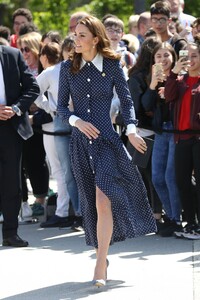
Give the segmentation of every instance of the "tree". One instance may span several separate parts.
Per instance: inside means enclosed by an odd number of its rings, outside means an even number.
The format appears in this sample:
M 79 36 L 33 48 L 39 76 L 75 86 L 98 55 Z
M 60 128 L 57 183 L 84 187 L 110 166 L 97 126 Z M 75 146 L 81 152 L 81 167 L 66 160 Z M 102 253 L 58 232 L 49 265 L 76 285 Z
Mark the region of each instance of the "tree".
M 14 10 L 20 7 L 24 7 L 28 8 L 32 11 L 34 20 L 35 23 L 42 33 L 51 30 L 58 30 L 64 37 L 68 31 L 68 26 L 70 15 L 74 12 L 79 10 L 83 10 L 87 12 L 95 15 L 101 19 L 104 15 L 108 13 L 115 14 L 124 21 L 125 25 L 127 25 L 129 16 L 133 14 L 140 13 L 145 10 L 149 10 L 151 4 L 156 1 L 150 0 L 78 0 L 69 1 L 63 0 L 14 0 L 0 0 L 0 24 L 12 28 L 12 19 L 11 17 Z M 189 1 L 185 1 L 185 13 L 188 13 L 197 17 L 200 16 L 200 6 L 197 5 L 197 0 L 191 0 Z
M 33 0 L 31 1 L 30 2 L 30 7 L 34 7 L 35 8 L 31 10 L 33 13 L 34 21 L 42 33 L 44 33 L 50 30 L 57 30 L 64 36 L 68 33 L 68 29 L 69 17 L 70 16 L 68 4 L 66 0 L 43 0 L 43 4 L 41 6 L 41 0 Z

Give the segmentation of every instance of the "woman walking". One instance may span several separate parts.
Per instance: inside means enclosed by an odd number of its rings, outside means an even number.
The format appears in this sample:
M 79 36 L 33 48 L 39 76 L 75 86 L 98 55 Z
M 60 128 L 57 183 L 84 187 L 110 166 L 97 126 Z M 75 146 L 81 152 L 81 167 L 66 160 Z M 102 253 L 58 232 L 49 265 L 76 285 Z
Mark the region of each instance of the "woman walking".
M 155 221 L 148 201 L 145 188 L 137 167 L 133 166 L 130 156 L 127 152 L 118 134 L 114 131 L 110 116 L 110 108 L 113 95 L 113 88 L 115 87 L 120 100 L 124 119 L 127 126 L 128 137 L 133 146 L 143 154 L 146 150 L 146 145 L 143 139 L 137 135 L 135 126 L 136 122 L 133 104 L 123 71 L 120 65 L 120 56 L 112 50 L 103 25 L 100 20 L 92 16 L 87 16 L 78 22 L 75 32 L 75 53 L 71 61 L 64 61 L 61 66 L 58 99 L 58 112 L 62 118 L 63 122 L 69 122 L 73 127 L 70 151 L 71 151 L 72 168 L 79 191 L 85 232 L 86 243 L 95 248 L 97 257 L 93 280 L 95 286 L 105 286 L 108 266 L 107 255 L 111 243 L 142 235 L 156 231 Z M 67 106 L 71 96 L 75 110 L 71 111 Z

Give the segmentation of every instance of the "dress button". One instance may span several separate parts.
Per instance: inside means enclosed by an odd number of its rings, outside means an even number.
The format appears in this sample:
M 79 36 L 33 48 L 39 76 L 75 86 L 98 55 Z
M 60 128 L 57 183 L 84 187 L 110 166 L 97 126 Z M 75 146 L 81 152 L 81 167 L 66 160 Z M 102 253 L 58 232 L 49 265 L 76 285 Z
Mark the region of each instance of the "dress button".
M 87 80 L 89 83 L 91 81 L 89 77 Z
M 87 97 L 90 98 L 90 96 L 91 95 L 87 94 Z
M 88 109 L 87 112 L 90 113 L 90 109 Z
M 92 159 L 92 156 L 90 156 L 90 159 Z
M 89 141 L 89 144 L 92 144 L 92 141 Z
M 88 63 L 88 66 L 90 66 L 90 63 Z

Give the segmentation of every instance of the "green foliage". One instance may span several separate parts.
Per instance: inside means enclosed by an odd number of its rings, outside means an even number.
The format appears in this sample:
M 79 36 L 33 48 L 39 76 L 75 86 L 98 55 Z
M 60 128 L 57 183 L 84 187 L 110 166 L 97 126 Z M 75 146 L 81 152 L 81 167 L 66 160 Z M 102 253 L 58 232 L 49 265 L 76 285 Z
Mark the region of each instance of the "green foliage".
M 35 23 L 42 33 L 51 30 L 57 30 L 61 33 L 63 37 L 67 34 L 68 30 L 69 19 L 71 14 L 76 11 L 81 10 L 85 11 L 94 15 L 101 19 L 105 14 L 110 13 L 116 15 L 123 20 L 126 26 L 130 15 L 134 14 L 135 10 L 134 7 L 134 3 L 138 3 L 133 0 L 76 0 L 71 1 L 63 0 L 14 0 L 0 0 L 0 23 L 11 28 L 12 28 L 12 15 L 13 11 L 20 7 L 24 7 L 28 8 L 32 11 Z M 200 16 L 200 6 L 197 4 L 198 0 L 185 0 L 185 13 L 191 14 L 197 17 Z M 150 0 L 146 0 L 146 10 L 149 10 L 151 4 L 156 1 Z
M 83 10 L 101 19 L 103 16 L 109 13 L 117 16 L 124 21 L 125 27 L 126 28 L 128 21 L 129 16 L 134 13 L 133 10 L 133 0 L 109 0 L 105 1 L 101 0 L 93 0 L 88 4 L 86 4 L 81 7 L 75 11 L 79 10 Z
M 33 12 L 34 21 L 35 23 L 42 33 L 44 33 L 50 30 L 57 30 L 64 36 L 66 35 L 68 31 L 69 13 L 67 1 L 63 0 L 43 0 L 43 4 L 41 6 L 41 1 L 39 0 L 31 0 L 30 3 L 30 7 L 34 7 L 35 8 L 30 10 Z
M 126 23 L 130 15 L 133 14 L 133 0 L 117 0 L 119 1 L 113 0 L 109 0 L 105 1 L 101 0 L 92 0 L 94 1 L 90 1 L 90 3 L 83 6 L 82 5 L 82 9 L 96 16 L 101 19 L 104 15 L 108 13 L 116 15 L 120 18 Z

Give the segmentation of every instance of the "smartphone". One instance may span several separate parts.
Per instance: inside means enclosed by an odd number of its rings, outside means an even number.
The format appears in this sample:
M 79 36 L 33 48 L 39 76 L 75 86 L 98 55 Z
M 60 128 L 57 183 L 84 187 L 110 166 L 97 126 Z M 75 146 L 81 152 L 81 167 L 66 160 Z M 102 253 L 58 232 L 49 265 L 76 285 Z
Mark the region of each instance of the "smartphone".
M 180 50 L 179 53 L 179 58 L 183 58 L 184 57 L 183 61 L 188 61 L 189 57 L 188 59 L 188 50 Z M 179 75 L 183 75 L 187 73 L 188 69 L 187 71 L 187 66 L 183 68 L 179 73 Z
M 183 60 L 187 61 L 188 59 L 188 50 L 180 50 L 179 53 L 179 58 L 184 57 L 186 58 Z
M 156 63 L 155 66 L 155 72 L 157 76 L 159 76 L 160 79 L 163 80 L 163 68 L 161 63 Z

